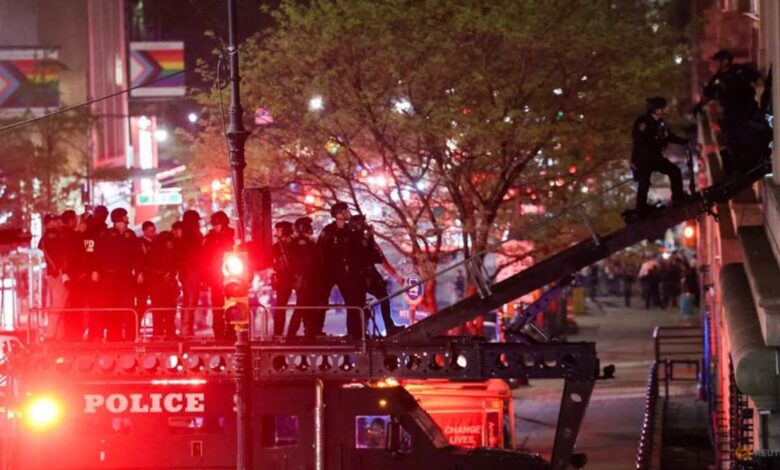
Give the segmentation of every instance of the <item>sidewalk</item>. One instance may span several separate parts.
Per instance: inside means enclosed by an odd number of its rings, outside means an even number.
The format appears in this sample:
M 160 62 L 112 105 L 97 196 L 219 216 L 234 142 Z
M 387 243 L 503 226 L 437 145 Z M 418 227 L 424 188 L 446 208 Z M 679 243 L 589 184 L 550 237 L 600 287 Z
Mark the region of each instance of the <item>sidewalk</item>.
M 698 324 L 698 318 L 683 319 L 676 310 L 670 307 L 665 310 L 622 307 L 622 299 L 602 297 L 599 301 L 603 309 L 589 302 L 587 315 L 576 317 L 579 328 L 578 334 L 567 337 L 571 341 L 595 341 L 602 367 L 611 364 L 616 366 L 615 380 L 597 382 L 583 423 L 575 452 L 585 452 L 588 457 L 587 469 L 605 470 L 634 468 L 638 440 L 643 418 L 648 371 L 654 355 L 652 333 L 656 325 L 672 326 Z M 562 381 L 538 380 L 515 391 L 516 445 L 540 453 L 549 459 L 553 442 L 562 389 Z M 669 392 L 673 395 L 687 393 L 675 387 Z M 634 305 L 638 305 L 638 299 L 634 299 Z

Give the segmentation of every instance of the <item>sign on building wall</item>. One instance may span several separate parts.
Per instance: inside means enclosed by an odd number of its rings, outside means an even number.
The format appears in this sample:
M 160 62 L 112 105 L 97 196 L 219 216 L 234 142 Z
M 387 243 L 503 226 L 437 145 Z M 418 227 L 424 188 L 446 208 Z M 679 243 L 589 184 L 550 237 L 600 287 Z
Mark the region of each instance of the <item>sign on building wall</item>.
M 184 96 L 186 92 L 185 81 L 185 74 L 181 73 L 184 69 L 184 43 L 180 41 L 169 41 L 165 42 L 130 42 L 130 66 L 131 86 L 135 87 L 145 84 L 143 87 L 131 90 L 131 97 L 171 97 Z
M 60 104 L 59 91 L 59 79 L 62 66 L 58 60 L 58 51 L 54 49 L 30 48 L 5 48 L 0 50 L 0 117 L 12 117 L 21 115 L 28 112 L 34 115 L 41 115 L 50 110 L 58 108 Z

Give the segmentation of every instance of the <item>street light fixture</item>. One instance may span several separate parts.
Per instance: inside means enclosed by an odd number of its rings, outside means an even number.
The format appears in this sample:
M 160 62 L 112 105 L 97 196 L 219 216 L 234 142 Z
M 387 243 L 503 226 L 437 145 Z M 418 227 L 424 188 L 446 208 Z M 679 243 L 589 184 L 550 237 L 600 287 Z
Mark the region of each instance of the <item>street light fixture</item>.
M 324 107 L 324 101 L 321 95 L 314 95 L 309 101 L 309 110 L 312 111 L 320 111 L 325 108 Z

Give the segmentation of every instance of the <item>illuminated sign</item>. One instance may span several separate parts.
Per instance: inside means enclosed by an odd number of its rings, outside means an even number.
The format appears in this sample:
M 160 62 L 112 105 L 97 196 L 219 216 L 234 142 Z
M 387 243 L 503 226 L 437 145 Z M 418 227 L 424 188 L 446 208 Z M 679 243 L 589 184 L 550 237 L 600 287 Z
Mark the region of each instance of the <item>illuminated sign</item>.
M 205 393 L 180 393 L 122 394 L 117 393 L 108 395 L 98 394 L 84 394 L 84 414 L 95 414 L 101 409 L 115 414 L 128 413 L 181 413 L 205 412 Z
M 471 448 L 480 447 L 484 445 L 483 435 L 484 429 L 482 413 L 465 413 L 449 414 L 433 413 L 432 416 L 440 427 L 451 444 L 455 446 Z
M 136 199 L 136 205 L 141 206 L 177 205 L 181 205 L 183 201 L 182 194 L 177 190 L 166 191 L 164 190 L 158 190 L 157 192 L 145 193 L 139 194 Z

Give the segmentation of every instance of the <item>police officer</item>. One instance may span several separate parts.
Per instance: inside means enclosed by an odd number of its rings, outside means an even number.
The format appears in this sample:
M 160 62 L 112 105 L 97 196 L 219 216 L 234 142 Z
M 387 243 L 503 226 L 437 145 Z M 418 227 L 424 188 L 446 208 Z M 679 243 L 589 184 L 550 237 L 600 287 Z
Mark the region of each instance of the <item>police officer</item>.
M 203 276 L 202 269 L 202 255 L 203 237 L 200 227 L 200 214 L 194 210 L 186 210 L 182 216 L 181 231 L 181 237 L 177 244 L 177 250 L 181 261 L 179 265 L 179 276 L 183 293 L 183 299 L 181 315 L 181 334 L 186 337 L 194 335 L 194 322 L 195 310 L 199 304 L 201 280 Z M 179 227 L 174 227 L 174 235 L 178 232 Z
M 153 335 L 171 339 L 175 337 L 175 319 L 176 303 L 179 292 L 179 284 L 177 278 L 177 274 L 179 267 L 179 258 L 176 248 L 174 235 L 168 231 L 163 231 L 154 238 L 150 246 L 148 262 L 145 273 L 148 280 L 149 291 L 153 309 Z
M 149 267 L 151 263 L 151 251 L 153 241 L 157 234 L 157 230 L 154 223 L 148 220 L 143 222 L 142 227 L 142 233 L 139 240 L 143 258 L 142 262 L 144 275 L 144 282 L 138 286 L 136 298 L 136 307 L 139 317 L 142 318 L 148 307 L 148 303 L 150 299 L 152 287 L 150 283 L 151 279 L 148 275 Z
M 323 262 L 322 274 L 323 288 L 321 292 L 323 305 L 327 303 L 333 286 L 337 286 L 348 308 L 346 318 L 347 336 L 355 339 L 362 338 L 364 334 L 365 315 L 364 308 L 366 300 L 366 291 L 365 278 L 360 278 L 366 274 L 361 268 L 362 264 L 355 264 L 355 254 L 359 252 L 359 240 L 355 231 L 348 226 L 350 215 L 348 207 L 344 202 L 337 202 L 331 208 L 331 214 L 334 220 L 323 229 L 318 239 L 317 243 Z
M 301 217 L 294 222 L 295 235 L 290 244 L 290 265 L 294 288 L 296 292 L 296 306 L 312 307 L 316 305 L 321 288 L 320 277 L 321 261 L 319 251 L 313 238 L 312 218 L 307 217 Z M 305 337 L 311 339 L 315 338 L 322 333 L 325 313 L 324 309 L 304 309 L 296 308 L 292 315 L 287 335 L 289 337 L 295 337 L 302 320 L 304 327 Z
M 234 331 L 226 322 L 224 311 L 224 304 L 225 300 L 224 293 L 222 266 L 225 253 L 232 250 L 235 242 L 234 230 L 229 224 L 228 216 L 222 211 L 213 213 L 210 219 L 212 228 L 204 238 L 203 248 L 204 262 L 204 279 L 211 293 L 212 315 L 214 336 L 217 341 L 231 341 L 234 337 Z
M 42 250 L 46 264 L 46 280 L 47 306 L 50 310 L 48 314 L 48 330 L 46 334 L 46 338 L 55 338 L 62 335 L 60 328 L 63 322 L 63 316 L 70 316 L 70 312 L 61 312 L 67 307 L 70 290 L 69 277 L 67 267 L 69 259 L 69 248 L 60 217 L 53 214 L 47 214 L 43 220 L 45 230 L 38 244 L 38 248 Z
M 388 336 L 400 331 L 402 327 L 395 325 L 391 315 L 391 306 L 388 297 L 387 281 L 376 268 L 376 264 L 382 264 L 384 269 L 401 284 L 403 281 L 389 262 L 375 240 L 372 227 L 366 223 L 365 215 L 355 215 L 350 218 L 350 225 L 356 233 L 360 246 L 360 252 L 355 258 L 355 263 L 362 263 L 361 271 L 366 273 L 365 278 L 367 285 L 367 292 L 380 302 L 380 309 L 386 332 Z
M 118 208 L 111 211 L 110 218 L 113 225 L 96 242 L 96 265 L 92 277 L 95 282 L 99 282 L 101 287 L 108 294 L 106 307 L 124 309 L 133 309 L 137 285 L 143 282 L 142 266 L 142 254 L 139 241 L 134 232 L 129 229 L 129 219 L 127 211 L 123 208 Z M 103 326 L 107 327 L 107 340 L 131 340 L 135 338 L 137 326 L 133 314 L 128 312 L 105 312 L 94 333 L 100 335 Z
M 751 64 L 734 64 L 732 52 L 725 50 L 720 50 L 710 58 L 717 63 L 718 69 L 704 88 L 702 98 L 694 109 L 694 113 L 699 112 L 707 102 L 716 98 L 722 107 L 723 113 L 721 122 L 726 138 L 728 152 L 724 156 L 724 169 L 728 172 L 741 166 L 746 170 L 760 159 L 769 156 L 769 143 L 772 139 L 771 130 L 756 101 L 755 85 L 762 77 L 759 71 Z
M 659 172 L 668 176 L 670 181 L 672 193 L 672 202 L 679 202 L 687 199 L 683 189 L 681 170 L 673 163 L 663 156 L 663 152 L 669 143 L 686 144 L 687 140 L 672 133 L 663 118 L 668 103 L 664 97 L 654 97 L 646 100 L 647 112 L 636 119 L 632 131 L 633 142 L 632 161 L 632 168 L 638 184 L 636 206 L 637 212 L 641 215 L 647 214 L 650 208 L 647 202 L 647 196 L 649 191 L 652 172 Z
M 273 269 L 272 286 L 274 290 L 276 298 L 276 308 L 273 313 L 274 331 L 274 336 L 280 337 L 284 335 L 287 307 L 293 288 L 293 277 L 291 263 L 291 254 L 290 252 L 293 241 L 293 224 L 286 221 L 280 221 L 275 224 L 274 228 L 277 241 L 272 245 L 272 261 Z M 294 335 L 294 332 L 289 333 Z

